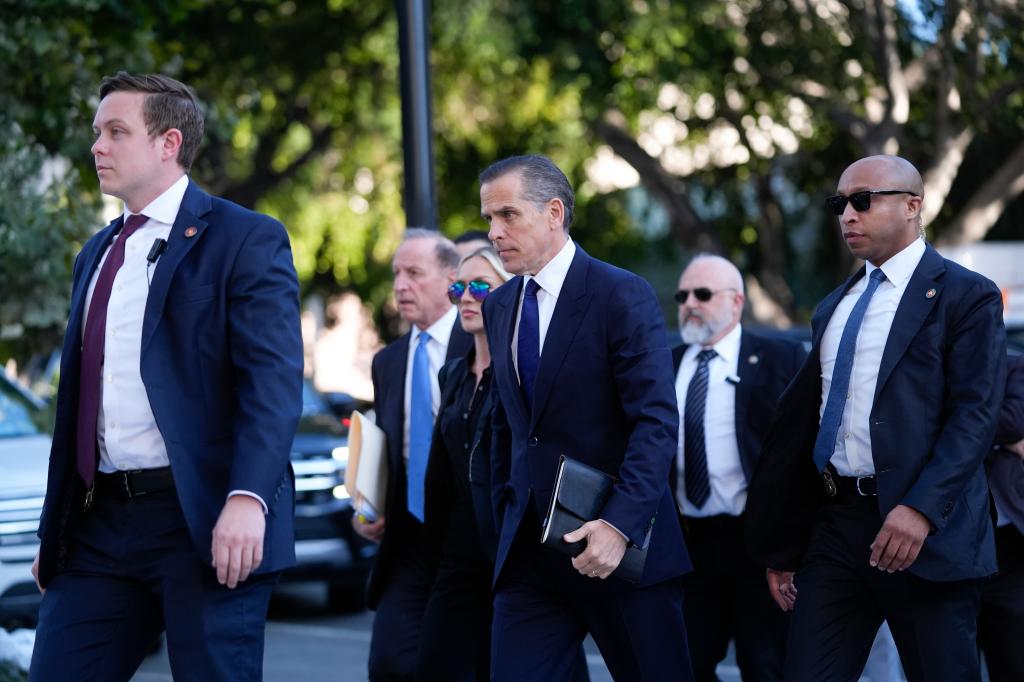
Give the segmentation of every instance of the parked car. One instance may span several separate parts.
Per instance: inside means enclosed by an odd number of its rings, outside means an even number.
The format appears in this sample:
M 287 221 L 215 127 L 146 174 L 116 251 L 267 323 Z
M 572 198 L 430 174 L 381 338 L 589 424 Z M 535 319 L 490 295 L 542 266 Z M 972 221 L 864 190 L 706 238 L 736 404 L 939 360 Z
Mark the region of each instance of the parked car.
M 40 596 L 30 572 L 32 562 L 38 550 L 39 543 L 36 533 L 45 493 L 51 438 L 40 429 L 43 403 L 0 373 L 0 624 L 34 625 Z
M 343 484 L 348 457 L 348 415 L 334 412 L 324 396 L 305 380 L 303 388 L 303 410 L 291 454 L 292 464 L 296 477 L 296 545 L 297 565 L 283 576 L 283 580 L 326 580 L 328 587 L 328 606 L 336 610 L 356 609 L 362 607 L 365 582 L 376 552 L 376 544 L 367 541 L 356 534 L 352 527 L 353 510 L 349 493 Z

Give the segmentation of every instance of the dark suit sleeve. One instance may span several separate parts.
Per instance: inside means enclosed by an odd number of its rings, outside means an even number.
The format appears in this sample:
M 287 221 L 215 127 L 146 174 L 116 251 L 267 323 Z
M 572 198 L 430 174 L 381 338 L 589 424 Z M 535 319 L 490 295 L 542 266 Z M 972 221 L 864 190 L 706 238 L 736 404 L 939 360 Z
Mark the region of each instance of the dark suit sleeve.
M 940 532 L 969 478 L 976 473 L 990 449 L 1005 384 L 1006 345 L 1000 292 L 988 280 L 977 282 L 950 310 L 946 321 L 944 363 L 946 374 L 945 387 L 935 386 L 931 390 L 945 390 L 945 421 L 941 425 L 930 458 L 913 485 L 901 502 L 919 511 L 927 517 L 935 529 Z
M 1024 355 L 1019 355 L 1008 358 L 1008 368 L 1004 398 L 1000 409 L 994 444 L 999 445 L 1008 445 L 1024 439 Z
M 492 433 L 490 457 L 491 485 L 491 498 L 496 529 L 500 532 L 502 525 L 506 501 L 506 486 L 510 480 L 511 460 L 511 437 L 504 408 L 501 402 L 497 387 L 492 385 L 492 393 L 494 401 L 492 416 Z
M 678 441 L 678 414 L 670 353 L 666 345 L 662 314 L 655 295 L 649 284 L 638 277 L 631 277 L 613 286 L 607 301 L 610 370 L 614 379 L 629 433 L 626 449 L 617 475 L 618 481 L 600 516 L 628 537 L 632 544 L 642 544 L 667 488 L 666 481 Z
M 234 427 L 234 456 L 230 476 L 230 489 L 254 492 L 270 505 L 288 470 L 292 443 L 301 411 L 303 358 L 299 319 L 298 285 L 287 234 L 281 224 L 262 215 L 258 223 L 247 233 L 230 272 L 227 303 L 231 361 L 234 371 L 234 386 L 237 403 Z

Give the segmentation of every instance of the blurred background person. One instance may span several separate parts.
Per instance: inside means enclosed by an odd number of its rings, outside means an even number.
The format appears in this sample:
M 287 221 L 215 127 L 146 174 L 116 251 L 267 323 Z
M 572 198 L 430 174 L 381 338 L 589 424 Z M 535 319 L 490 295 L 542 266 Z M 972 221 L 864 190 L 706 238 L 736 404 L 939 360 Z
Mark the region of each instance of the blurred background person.
M 995 445 L 986 462 L 990 491 L 996 513 L 995 539 L 999 573 L 986 584 L 982 594 L 982 604 L 979 619 L 979 643 L 984 654 L 990 680 L 994 682 L 1024 681 L 1024 541 L 1024 428 L 1024 355 L 1009 355 L 1007 364 L 1008 368 L 1005 393 L 996 428 Z
M 465 258 L 483 248 L 491 247 L 491 243 L 486 232 L 481 230 L 469 230 L 456 237 L 453 241 L 460 257 Z
M 681 274 L 675 298 L 679 305 L 679 324 L 683 344 L 672 351 L 681 429 L 678 454 L 670 479 L 675 491 L 686 543 L 695 569 L 683 578 L 685 597 L 683 607 L 696 681 L 717 681 L 716 667 L 726 656 L 730 639 L 736 640 L 736 659 L 745 681 L 782 680 L 788 617 L 772 600 L 764 584 L 765 566 L 758 564 L 744 548 L 743 523 L 747 487 L 780 396 L 807 356 L 801 342 L 751 333 L 740 324 L 745 300 L 743 279 L 738 269 L 726 259 L 705 253 L 695 257 Z
M 464 355 L 473 342 L 458 323 L 456 310 L 447 297 L 447 287 L 454 279 L 459 258 L 451 241 L 430 229 L 408 229 L 393 258 L 394 292 L 399 313 L 412 327 L 410 331 L 378 352 L 372 363 L 376 423 L 386 433 L 389 474 L 385 513 L 377 519 L 352 518 L 355 531 L 380 545 L 367 590 L 367 604 L 375 613 L 368 665 L 371 681 L 404 681 L 413 679 L 420 639 L 420 624 L 434 576 L 436 553 L 424 534 L 424 484 L 434 421 L 441 399 L 436 375 L 447 360 Z

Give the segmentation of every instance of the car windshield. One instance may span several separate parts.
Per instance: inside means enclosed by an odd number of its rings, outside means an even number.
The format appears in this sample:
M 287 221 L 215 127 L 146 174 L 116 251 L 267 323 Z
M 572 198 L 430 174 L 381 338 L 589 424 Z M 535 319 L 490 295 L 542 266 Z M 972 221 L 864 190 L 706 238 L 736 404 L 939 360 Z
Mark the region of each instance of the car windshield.
M 31 408 L 22 396 L 20 396 L 15 388 L 9 385 L 6 381 L 0 380 L 0 437 L 14 437 L 36 435 L 40 433 L 32 418 Z

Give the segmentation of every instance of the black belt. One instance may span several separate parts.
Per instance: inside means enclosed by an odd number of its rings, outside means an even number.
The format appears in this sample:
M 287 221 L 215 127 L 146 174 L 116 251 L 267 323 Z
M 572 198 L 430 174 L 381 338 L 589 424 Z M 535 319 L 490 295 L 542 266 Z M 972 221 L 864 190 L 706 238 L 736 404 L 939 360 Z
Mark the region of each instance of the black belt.
M 167 467 L 110 473 L 97 473 L 95 480 L 95 493 L 100 496 L 121 499 L 128 499 L 175 488 L 171 467 Z
M 852 496 L 869 497 L 877 497 L 877 484 L 875 476 L 849 477 L 839 475 L 830 463 L 821 474 L 827 498 L 839 498 Z

